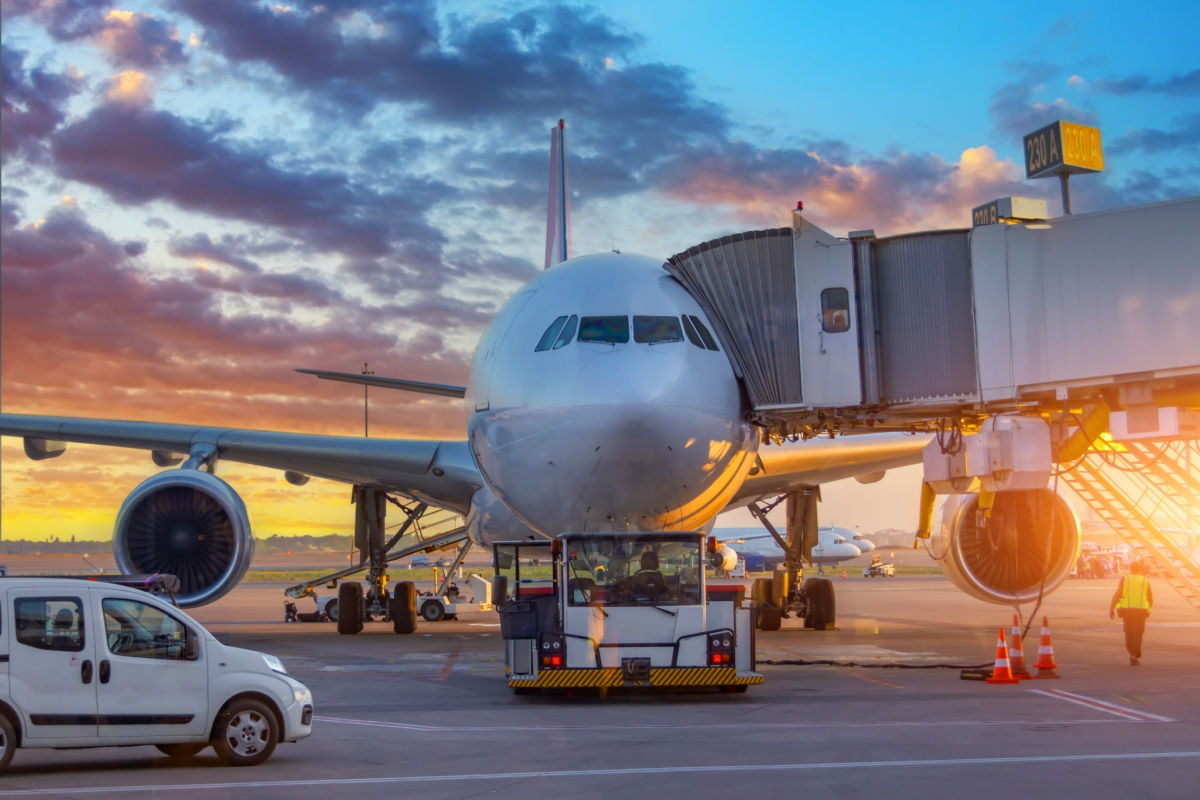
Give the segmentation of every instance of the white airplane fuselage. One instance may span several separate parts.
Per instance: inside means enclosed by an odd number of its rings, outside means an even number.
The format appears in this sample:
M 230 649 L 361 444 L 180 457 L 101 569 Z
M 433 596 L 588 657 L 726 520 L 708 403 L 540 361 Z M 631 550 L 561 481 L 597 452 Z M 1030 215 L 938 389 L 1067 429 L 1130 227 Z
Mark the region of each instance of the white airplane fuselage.
M 723 350 L 706 348 L 692 321 L 670 323 L 686 316 L 702 321 L 707 333 L 714 329 L 698 303 L 652 258 L 614 253 L 580 257 L 557 265 L 527 284 L 508 301 L 482 336 L 471 367 L 465 398 L 469 446 L 481 473 L 492 494 L 526 526 L 547 537 L 566 531 L 704 530 L 737 492 L 754 462 L 759 439 L 744 418 L 743 400 L 729 359 Z M 567 341 L 536 350 L 550 326 L 564 316 L 563 327 L 577 326 Z M 597 316 L 618 319 L 609 330 L 596 322 Z M 620 341 L 619 319 L 628 322 L 627 341 Z M 660 326 L 648 332 L 648 317 L 660 317 Z M 490 498 L 480 498 L 484 512 Z

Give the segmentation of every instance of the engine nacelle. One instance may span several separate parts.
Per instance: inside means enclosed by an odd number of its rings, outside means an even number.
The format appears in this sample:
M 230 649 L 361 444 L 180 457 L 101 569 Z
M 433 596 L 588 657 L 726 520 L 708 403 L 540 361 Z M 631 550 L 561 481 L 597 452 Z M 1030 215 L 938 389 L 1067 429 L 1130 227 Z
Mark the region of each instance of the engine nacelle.
M 949 495 L 942 507 L 940 523 L 934 525 L 928 549 L 937 558 L 943 571 L 957 587 L 973 597 L 997 604 L 1012 605 L 1035 600 L 1042 589 L 1047 594 L 1056 588 L 1070 572 L 1079 554 L 1080 538 L 1077 518 L 1066 502 L 1049 489 L 997 492 L 991 514 L 985 519 L 979 512 L 978 494 Z
M 124 502 L 118 514 L 114 532 L 114 554 L 116 563 L 121 572 L 142 574 L 165 573 L 177 576 L 182 584 L 176 600 L 183 607 L 198 606 L 214 601 L 234 587 L 249 568 L 254 548 L 247 512 L 241 499 L 229 484 L 209 473 L 193 469 L 182 469 L 160 473 L 139 484 Z

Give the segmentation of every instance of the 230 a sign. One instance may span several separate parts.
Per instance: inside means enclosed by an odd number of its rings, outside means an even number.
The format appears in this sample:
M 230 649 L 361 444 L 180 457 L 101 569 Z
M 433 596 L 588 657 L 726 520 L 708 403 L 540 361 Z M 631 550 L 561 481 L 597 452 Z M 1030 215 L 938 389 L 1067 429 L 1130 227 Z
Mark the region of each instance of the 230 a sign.
M 1024 153 L 1027 179 L 1063 173 L 1098 172 L 1103 170 L 1103 160 L 1100 129 L 1059 120 L 1024 137 Z

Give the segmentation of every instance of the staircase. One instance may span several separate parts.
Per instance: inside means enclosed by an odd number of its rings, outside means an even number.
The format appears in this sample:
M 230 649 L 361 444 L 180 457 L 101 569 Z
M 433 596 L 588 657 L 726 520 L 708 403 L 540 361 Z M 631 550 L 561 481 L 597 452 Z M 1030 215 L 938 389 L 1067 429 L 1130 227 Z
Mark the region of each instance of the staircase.
M 1061 477 L 1123 541 L 1152 561 L 1156 577 L 1162 578 L 1196 610 L 1200 612 L 1200 565 L 1191 557 L 1197 545 L 1196 535 L 1200 527 L 1200 440 L 1147 443 L 1124 442 L 1117 443 L 1098 440 L 1087 454 Z

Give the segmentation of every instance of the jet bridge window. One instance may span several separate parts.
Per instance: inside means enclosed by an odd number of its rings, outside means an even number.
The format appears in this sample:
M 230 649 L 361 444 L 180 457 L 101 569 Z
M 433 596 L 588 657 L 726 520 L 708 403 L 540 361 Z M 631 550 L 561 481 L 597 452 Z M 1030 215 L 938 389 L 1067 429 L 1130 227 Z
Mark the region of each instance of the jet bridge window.
M 584 316 L 580 322 L 578 341 L 583 342 L 594 342 L 616 344 L 629 343 L 629 320 L 627 316 Z
M 679 318 L 672 316 L 656 316 L 634 315 L 633 320 L 634 342 L 652 344 L 684 341 Z
M 847 288 L 837 287 L 824 289 L 821 294 L 822 322 L 822 331 L 829 333 L 846 332 L 850 327 L 849 304 L 849 296 Z

